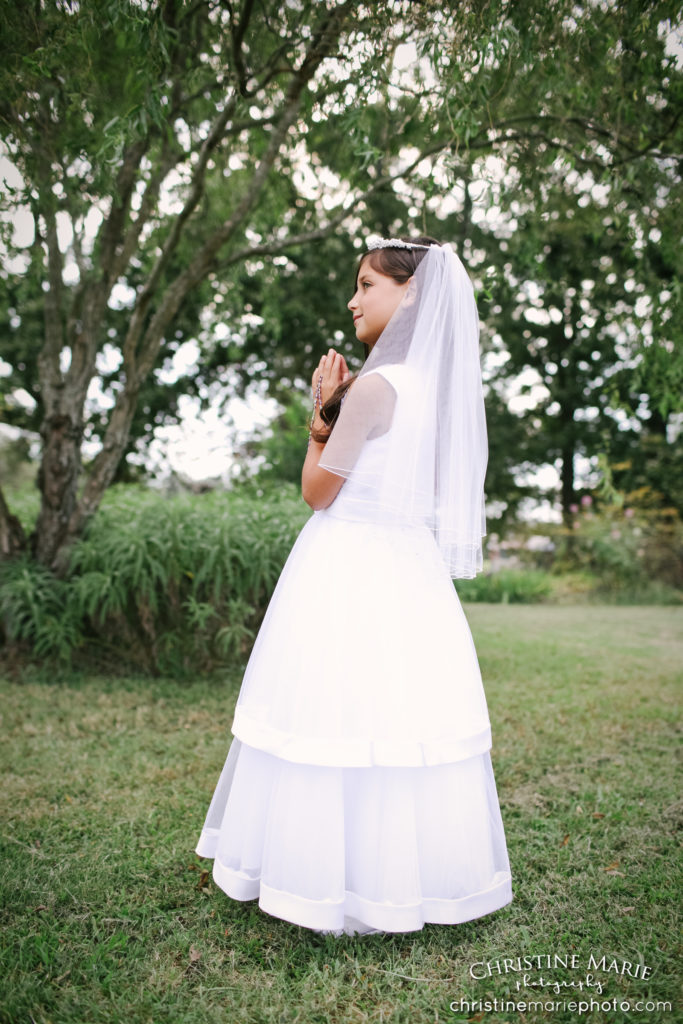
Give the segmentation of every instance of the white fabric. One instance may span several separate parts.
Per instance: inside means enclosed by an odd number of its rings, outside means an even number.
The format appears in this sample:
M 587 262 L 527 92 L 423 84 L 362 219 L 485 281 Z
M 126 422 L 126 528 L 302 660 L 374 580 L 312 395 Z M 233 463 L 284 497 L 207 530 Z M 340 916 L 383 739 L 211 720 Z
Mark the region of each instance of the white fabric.
M 213 876 L 220 888 L 237 900 L 259 899 L 260 908 L 276 917 L 320 931 L 366 931 L 372 928 L 388 932 L 420 930 L 425 923 L 457 924 L 497 910 L 511 900 L 509 867 L 489 754 L 431 768 L 318 768 L 289 762 L 245 745 L 234 739 L 197 848 L 198 855 L 215 858 Z
M 511 900 L 510 872 L 490 758 L 490 725 L 476 654 L 466 619 L 430 529 L 373 523 L 366 503 L 354 500 L 360 480 L 347 481 L 329 509 L 313 514 L 298 538 L 277 585 L 245 674 L 232 725 L 234 738 L 196 851 L 214 859 L 214 880 L 233 899 L 258 899 L 263 911 L 310 928 L 331 933 L 418 930 L 427 922 L 456 923 L 492 912 Z M 389 441 L 385 434 L 367 443 L 360 458 L 372 464 Z
M 429 530 L 383 526 L 346 517 L 357 514 L 349 482 L 329 509 L 315 513 L 303 529 L 280 577 L 246 671 L 235 711 L 233 732 L 246 743 L 289 760 L 312 764 L 353 766 L 435 764 L 458 760 L 491 748 L 489 720 L 476 653 L 461 605 Z M 367 445 L 382 447 L 382 438 Z
M 488 451 L 479 354 L 479 322 L 472 286 L 461 262 L 449 247 L 431 246 L 412 277 L 401 303 L 378 340 L 348 394 L 319 462 L 320 466 L 362 486 L 354 496 L 358 504 L 367 503 L 368 511 L 377 522 L 399 522 L 407 526 L 426 526 L 433 531 L 451 577 L 471 578 L 482 568 L 482 538 L 485 534 L 484 483 Z M 368 461 L 361 458 L 364 442 L 386 433 L 386 443 L 381 460 Z M 377 380 L 377 371 L 387 371 L 384 380 Z

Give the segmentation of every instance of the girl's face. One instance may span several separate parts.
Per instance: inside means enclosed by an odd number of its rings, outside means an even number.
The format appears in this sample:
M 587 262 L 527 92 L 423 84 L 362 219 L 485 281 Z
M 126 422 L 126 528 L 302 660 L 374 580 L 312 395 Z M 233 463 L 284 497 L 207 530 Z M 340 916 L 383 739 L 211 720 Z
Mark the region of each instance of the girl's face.
M 362 263 L 358 274 L 355 293 L 347 305 L 353 315 L 353 320 L 358 340 L 372 348 L 400 303 L 410 282 L 400 284 L 392 278 L 375 270 L 366 257 Z

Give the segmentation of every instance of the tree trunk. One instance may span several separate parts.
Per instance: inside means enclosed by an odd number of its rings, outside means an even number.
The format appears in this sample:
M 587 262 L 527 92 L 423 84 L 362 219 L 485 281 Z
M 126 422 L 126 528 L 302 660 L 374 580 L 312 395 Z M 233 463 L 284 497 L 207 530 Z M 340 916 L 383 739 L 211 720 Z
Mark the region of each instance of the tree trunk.
M 115 406 L 105 435 L 103 447 L 92 464 L 81 496 L 78 502 L 73 504 L 69 518 L 65 525 L 60 546 L 53 556 L 52 565 L 59 574 L 66 571 L 69 553 L 73 544 L 83 532 L 88 523 L 99 507 L 103 494 L 114 478 L 127 444 L 131 424 L 135 411 L 138 398 L 138 388 L 131 382 L 127 388 L 120 393 Z
M 23 528 L 18 518 L 11 513 L 8 508 L 1 490 L 0 491 L 0 561 L 12 559 L 26 547 L 26 539 Z
M 561 485 L 561 500 L 563 517 L 566 523 L 570 522 L 572 518 L 572 514 L 570 508 L 575 502 L 574 475 L 574 446 L 572 441 L 568 441 L 563 447 L 562 456 Z
M 44 446 L 38 481 L 42 496 L 40 512 L 32 539 L 33 554 L 42 563 L 53 568 L 58 554 L 67 537 L 68 524 L 76 506 L 79 475 L 81 466 L 80 447 L 82 436 L 82 425 L 75 415 L 60 409 L 44 419 L 41 431 Z
M 561 472 L 561 497 L 562 515 L 565 526 L 572 527 L 573 516 L 570 510 L 575 501 L 575 475 L 574 460 L 576 447 L 573 428 L 573 409 L 563 410 L 559 413 L 564 422 L 564 436 L 562 441 L 561 456 L 562 461 Z

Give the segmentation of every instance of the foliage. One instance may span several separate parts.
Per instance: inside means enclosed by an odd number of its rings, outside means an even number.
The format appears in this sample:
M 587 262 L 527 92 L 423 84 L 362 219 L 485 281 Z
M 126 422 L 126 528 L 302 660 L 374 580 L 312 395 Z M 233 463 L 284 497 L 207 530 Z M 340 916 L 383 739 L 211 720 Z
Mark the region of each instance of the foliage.
M 86 534 L 73 549 L 68 575 L 62 580 L 29 558 L 0 564 L 0 608 L 8 641 L 23 645 L 35 656 L 68 660 L 80 651 L 107 660 L 122 658 L 149 671 L 192 675 L 243 656 L 252 642 L 289 550 L 308 512 L 296 493 L 287 489 L 265 497 L 218 493 L 170 498 L 139 488 L 114 486 Z
M 568 523 L 529 523 L 517 536 L 517 560 L 523 565 L 540 567 L 552 576 L 553 601 L 606 600 L 627 603 L 683 604 L 683 523 L 676 507 L 662 507 L 657 493 L 646 486 L 625 495 L 615 488 L 609 464 L 603 459 L 603 480 L 593 493 L 584 492 L 579 503 L 570 506 Z M 525 541 L 525 534 L 545 536 L 549 542 L 541 549 Z
M 28 556 L 0 563 L 0 622 L 7 647 L 22 659 L 115 667 L 121 662 L 149 672 L 193 676 L 243 659 L 249 651 L 286 558 L 309 513 L 293 483 L 272 482 L 267 471 L 232 491 L 170 497 L 131 484 L 112 487 L 84 537 L 73 546 L 68 573 L 62 579 Z M 457 592 L 464 602 L 529 603 L 604 600 L 638 603 L 679 603 L 683 602 L 683 529 L 678 518 L 616 509 L 598 514 L 587 504 L 576 510 L 573 527 L 533 525 L 536 533 L 547 532 L 555 547 L 542 555 L 542 567 L 505 568 L 457 582 Z M 18 499 L 17 504 L 30 517 L 31 501 Z M 538 556 L 522 550 L 524 560 L 538 565 Z
M 658 512 L 663 515 L 671 515 L 674 511 L 679 518 L 683 518 L 683 432 L 669 440 L 666 431 L 666 423 L 654 412 L 641 435 L 637 446 L 621 446 L 619 435 L 610 439 L 608 450 L 599 465 L 603 478 L 603 484 L 609 497 L 621 507 L 634 507 L 650 513 Z
M 683 525 L 675 509 L 656 510 L 649 512 L 641 509 L 604 507 L 597 512 L 585 497 L 582 506 L 574 506 L 571 527 L 558 529 L 556 535 L 557 547 L 553 571 L 559 573 L 567 571 L 584 570 L 593 573 L 598 579 L 598 591 L 607 594 L 646 586 L 649 581 L 655 581 L 673 588 L 683 588 Z
M 153 4 L 111 0 L 82 4 L 48 0 L 26 17 L 21 5 L 3 4 L 6 30 L 0 52 L 0 128 L 15 174 L 5 191 L 3 213 L 24 212 L 33 228 L 31 241 L 16 239 L 6 215 L 7 270 L 0 280 L 3 355 L 11 372 L 0 380 L 4 416 L 43 432 L 42 508 L 32 543 L 38 558 L 65 571 L 69 546 L 83 530 L 135 443 L 176 411 L 183 392 L 205 403 L 260 376 L 289 385 L 308 373 L 312 351 L 333 341 L 344 347 L 346 273 L 357 247 L 352 238 L 367 229 L 395 233 L 415 226 L 459 243 L 467 260 L 473 252 L 473 182 L 484 186 L 477 208 L 482 217 L 497 187 L 501 214 L 519 199 L 531 210 L 571 169 L 608 188 L 609 200 L 656 222 L 662 237 L 660 265 L 650 260 L 652 287 L 665 291 L 657 326 L 676 324 L 674 217 L 663 223 L 654 195 L 673 203 L 680 130 L 677 111 L 682 75 L 664 45 L 677 7 L 663 0 L 578 7 L 570 0 L 544 5 L 501 0 L 444 5 L 432 0 L 373 5 L 356 2 L 251 3 Z M 192 338 L 200 353 L 195 370 L 172 370 L 179 347 Z M 656 342 L 647 365 L 659 383 L 667 374 L 667 348 Z M 80 492 L 81 445 L 87 439 L 98 449 Z M 15 400 L 22 386 L 36 403 L 28 415 Z
M 674 458 L 675 445 L 667 440 L 667 421 L 679 407 L 680 395 L 674 395 L 677 376 L 676 327 L 670 322 L 661 336 L 653 333 L 652 309 L 657 293 L 671 284 L 665 279 L 654 280 L 644 246 L 637 244 L 642 235 L 634 217 L 626 215 L 590 178 L 582 183 L 579 174 L 569 175 L 542 200 L 517 203 L 513 229 L 500 250 L 487 255 L 489 286 L 496 299 L 483 305 L 500 357 L 490 387 L 509 394 L 511 380 L 523 380 L 519 393 L 527 407 L 527 432 L 518 439 L 517 458 L 536 466 L 544 463 L 557 466 L 561 479 L 561 506 L 566 518 L 576 499 L 578 457 L 591 458 L 609 452 L 613 462 L 643 461 L 639 453 L 649 437 L 658 437 L 663 456 L 656 465 L 649 460 L 654 481 L 661 489 L 672 488 L 666 465 Z M 665 197 L 652 209 L 649 235 L 660 238 L 659 223 L 665 221 Z M 653 350 L 659 350 L 660 372 L 656 375 L 643 372 Z M 487 249 L 498 249 L 483 239 Z
M 7 496 L 17 517 L 20 521 L 25 532 L 30 533 L 34 526 L 39 512 L 40 504 L 40 495 L 35 483 L 35 471 L 33 466 L 24 464 L 22 474 L 23 480 L 12 479 L 14 486 L 7 487 Z
M 25 644 L 36 658 L 69 660 L 73 650 L 83 641 L 80 629 L 82 617 L 77 614 L 68 583 L 55 577 L 47 568 L 25 556 L 11 561 L 0 562 L 0 621 L 9 640 Z
M 305 402 L 302 392 L 294 391 L 285 397 L 281 411 L 268 428 L 253 436 L 240 453 L 245 461 L 257 461 L 254 479 L 265 487 L 284 482 L 300 486 L 302 467 L 306 449 L 308 427 L 311 413 L 310 404 Z
M 526 569 L 502 569 L 494 573 L 483 573 L 470 580 L 457 580 L 456 588 L 461 599 L 467 602 L 512 603 L 537 603 L 545 601 L 552 593 L 552 582 L 547 573 L 541 570 Z

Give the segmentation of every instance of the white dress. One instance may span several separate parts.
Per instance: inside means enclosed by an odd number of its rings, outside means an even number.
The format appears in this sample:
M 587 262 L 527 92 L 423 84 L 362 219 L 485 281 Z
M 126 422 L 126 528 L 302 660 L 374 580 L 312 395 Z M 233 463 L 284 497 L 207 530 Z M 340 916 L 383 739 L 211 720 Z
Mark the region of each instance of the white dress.
M 479 667 L 467 620 L 430 529 L 380 524 L 359 512 L 358 483 L 347 479 L 330 508 L 314 513 L 298 537 L 277 584 L 246 670 L 231 726 L 234 737 L 195 852 L 214 859 L 213 879 L 231 898 L 257 900 L 266 913 L 309 928 L 338 934 L 370 931 L 407 932 L 421 929 L 425 923 L 456 924 L 491 913 L 512 900 L 510 868 L 490 757 L 491 731 Z M 387 435 L 364 443 L 361 467 L 381 459 Z

